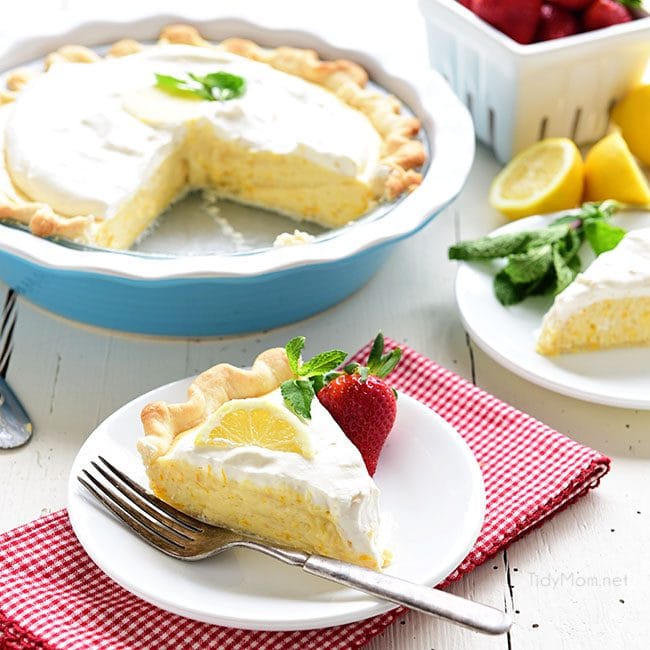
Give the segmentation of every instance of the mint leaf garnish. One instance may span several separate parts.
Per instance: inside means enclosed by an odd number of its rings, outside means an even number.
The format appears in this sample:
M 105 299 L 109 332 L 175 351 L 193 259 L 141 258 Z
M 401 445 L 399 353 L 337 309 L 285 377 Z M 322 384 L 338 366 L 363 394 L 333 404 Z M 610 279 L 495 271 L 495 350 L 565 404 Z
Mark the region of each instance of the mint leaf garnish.
M 285 349 L 290 367 L 296 378 L 284 382 L 281 386 L 281 391 L 286 406 L 297 415 L 306 419 L 311 419 L 311 403 L 315 395 L 326 384 L 326 378 L 339 373 L 332 373 L 347 357 L 347 353 L 340 350 L 333 350 L 321 353 L 303 364 L 301 355 L 305 344 L 305 337 L 295 337 L 286 344 Z
M 513 282 L 518 283 L 525 283 L 532 282 L 542 277 L 547 273 L 553 262 L 553 248 L 549 243 L 544 245 L 532 247 L 525 253 L 510 255 L 507 266 L 503 269 Z
M 557 294 L 564 290 L 575 278 L 577 271 L 569 265 L 557 248 L 553 249 L 553 265 L 556 277 L 556 283 L 554 289 L 554 294 Z
M 342 371 L 336 370 L 346 359 L 347 353 L 340 350 L 332 350 L 318 354 L 303 364 L 301 355 L 305 342 L 305 337 L 295 337 L 286 344 L 285 349 L 290 367 L 295 377 L 281 384 L 281 392 L 286 406 L 297 415 L 306 419 L 311 419 L 311 403 L 315 395 L 330 382 L 345 374 L 358 375 L 361 381 L 365 381 L 371 374 L 383 379 L 394 369 L 401 357 L 402 351 L 398 347 L 383 355 L 384 338 L 381 331 L 374 341 L 367 366 L 363 366 L 356 362 L 349 362 Z
M 340 350 L 332 350 L 317 355 L 307 362 L 299 366 L 295 372 L 300 376 L 310 377 L 317 375 L 322 375 L 338 367 L 347 357 L 347 353 Z
M 311 419 L 311 404 L 315 394 L 314 389 L 310 381 L 306 380 L 297 380 L 295 379 L 286 381 L 281 384 L 281 393 L 287 407 L 297 415 L 305 419 Z
M 199 83 L 210 92 L 214 100 L 225 101 L 237 98 L 243 95 L 246 89 L 246 84 L 244 79 L 237 75 L 222 71 L 220 71 L 201 76 L 188 73 L 190 77 Z
M 597 255 L 615 248 L 627 232 L 621 228 L 602 220 L 589 219 L 585 221 L 584 226 L 585 235 L 587 240 L 596 254 Z
M 454 260 L 465 260 L 463 261 L 490 259 L 506 256 L 512 254 L 522 252 L 530 241 L 532 232 L 518 232 L 482 238 L 476 240 L 466 241 L 451 246 L 448 250 L 448 258 Z
M 317 394 L 324 386 L 326 382 L 325 379 L 326 375 L 318 375 L 308 378 L 311 384 L 315 394 Z
M 519 285 L 513 282 L 506 272 L 502 270 L 494 277 L 494 291 L 497 298 L 502 305 L 507 306 L 521 302 L 528 294 L 524 285 Z
M 625 206 L 615 201 L 606 201 L 598 203 L 584 203 L 579 210 L 572 210 L 555 220 L 545 228 L 501 235 L 462 242 L 450 247 L 448 253 L 450 259 L 465 260 L 482 260 L 507 257 L 507 264 L 494 278 L 494 293 L 503 306 L 515 304 L 532 295 L 557 294 L 570 284 L 582 268 L 578 252 L 582 243 L 586 240 L 597 255 L 614 248 L 625 235 L 625 231 L 609 222 L 610 217 Z
M 298 368 L 301 363 L 301 353 L 304 347 L 305 341 L 305 337 L 295 337 L 286 344 L 285 349 L 290 367 L 294 374 L 298 375 Z
M 177 95 L 192 98 L 199 98 L 207 100 L 213 99 L 202 85 L 198 84 L 191 79 L 182 79 L 171 76 L 156 73 L 156 86 L 169 94 Z
M 156 86 L 167 93 L 187 97 L 198 98 L 209 101 L 226 101 L 240 97 L 246 92 L 246 83 L 243 77 L 222 71 L 217 71 L 203 76 L 187 72 L 187 78 L 182 78 L 156 73 Z

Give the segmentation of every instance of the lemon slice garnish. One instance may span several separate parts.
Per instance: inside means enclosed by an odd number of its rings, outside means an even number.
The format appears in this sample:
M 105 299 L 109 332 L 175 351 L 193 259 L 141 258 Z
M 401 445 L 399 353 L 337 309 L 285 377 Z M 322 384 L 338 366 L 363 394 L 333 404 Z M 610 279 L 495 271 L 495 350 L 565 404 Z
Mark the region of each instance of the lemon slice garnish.
M 122 99 L 124 110 L 143 122 L 153 126 L 161 126 L 183 122 L 187 122 L 198 118 L 204 113 L 206 102 L 198 98 L 177 97 L 170 95 L 155 87 L 151 86 L 130 91 Z
M 581 199 L 583 187 L 583 167 L 581 155 L 575 144 L 569 138 L 550 138 L 541 141 L 519 153 L 495 178 L 490 189 L 489 200 L 492 206 L 509 218 L 513 219 L 567 209 L 577 206 Z
M 212 424 L 198 432 L 194 442 L 198 446 L 207 446 L 221 449 L 244 446 L 256 446 L 279 452 L 295 453 L 308 458 L 312 456 L 305 425 L 285 407 L 259 398 L 250 399 L 232 400 L 219 408 Z

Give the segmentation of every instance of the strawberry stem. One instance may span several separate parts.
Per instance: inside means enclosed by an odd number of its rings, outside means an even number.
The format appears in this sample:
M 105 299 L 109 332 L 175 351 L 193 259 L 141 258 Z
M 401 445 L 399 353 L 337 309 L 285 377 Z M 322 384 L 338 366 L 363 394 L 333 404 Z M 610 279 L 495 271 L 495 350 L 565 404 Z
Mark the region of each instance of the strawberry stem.
M 395 348 L 385 355 L 383 354 L 385 342 L 381 330 L 375 338 L 368 360 L 368 366 L 370 374 L 374 375 L 380 378 L 384 378 L 396 367 L 400 360 L 402 355 L 402 350 L 399 348 Z

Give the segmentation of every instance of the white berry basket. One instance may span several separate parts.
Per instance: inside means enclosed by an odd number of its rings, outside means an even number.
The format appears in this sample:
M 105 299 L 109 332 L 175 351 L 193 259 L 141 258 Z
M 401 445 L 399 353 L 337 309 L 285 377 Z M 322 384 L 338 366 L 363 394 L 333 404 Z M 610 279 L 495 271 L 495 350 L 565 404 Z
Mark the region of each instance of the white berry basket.
M 492 148 L 500 161 L 506 162 L 523 149 L 542 138 L 565 136 L 583 144 L 595 141 L 606 133 L 611 106 L 642 78 L 650 56 L 650 19 L 646 12 L 637 12 L 637 20 L 603 29 L 554 40 L 526 45 L 519 44 L 482 20 L 455 0 L 419 0 L 420 9 L 426 20 L 431 65 L 443 75 L 472 114 L 477 137 Z

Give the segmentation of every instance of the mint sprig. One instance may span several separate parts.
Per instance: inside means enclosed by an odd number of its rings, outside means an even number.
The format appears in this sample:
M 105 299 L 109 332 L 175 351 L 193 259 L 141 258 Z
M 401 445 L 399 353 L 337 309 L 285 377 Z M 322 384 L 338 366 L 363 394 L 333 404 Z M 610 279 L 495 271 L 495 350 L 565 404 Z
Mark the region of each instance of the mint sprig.
M 402 351 L 398 347 L 384 355 L 384 337 L 380 331 L 374 341 L 366 367 L 354 361 L 349 363 L 341 371 L 337 370 L 347 357 L 347 353 L 336 349 L 318 354 L 305 363 L 301 358 L 305 343 L 305 337 L 295 337 L 286 344 L 285 349 L 289 365 L 295 377 L 282 383 L 280 388 L 285 404 L 293 413 L 305 419 L 311 419 L 311 404 L 317 393 L 327 384 L 344 374 L 357 374 L 364 383 L 370 374 L 383 379 L 393 370 L 402 357 Z
M 246 83 L 243 77 L 222 71 L 218 71 L 204 75 L 199 75 L 188 72 L 186 77 L 182 78 L 156 73 L 156 87 L 170 94 L 191 98 L 197 98 L 209 101 L 226 101 L 240 97 L 246 92 Z
M 281 385 L 281 392 L 286 406 L 297 415 L 305 419 L 311 419 L 311 404 L 316 394 L 324 385 L 324 377 L 330 373 L 342 363 L 348 356 L 346 352 L 339 350 L 332 350 L 318 354 L 308 361 L 303 363 L 301 354 L 305 344 L 305 337 L 295 337 L 286 344 L 285 348 L 290 368 L 297 378 L 286 381 Z
M 578 252 L 583 241 L 587 241 L 596 255 L 615 248 L 625 234 L 625 230 L 610 223 L 609 218 L 625 206 L 615 201 L 606 201 L 599 203 L 585 203 L 579 210 L 574 210 L 555 220 L 545 228 L 465 241 L 450 247 L 448 251 L 449 259 L 462 260 L 483 260 L 506 257 L 507 265 L 496 274 L 494 281 L 494 293 L 502 305 L 515 305 L 531 295 L 559 294 L 572 282 L 581 269 L 581 261 Z

